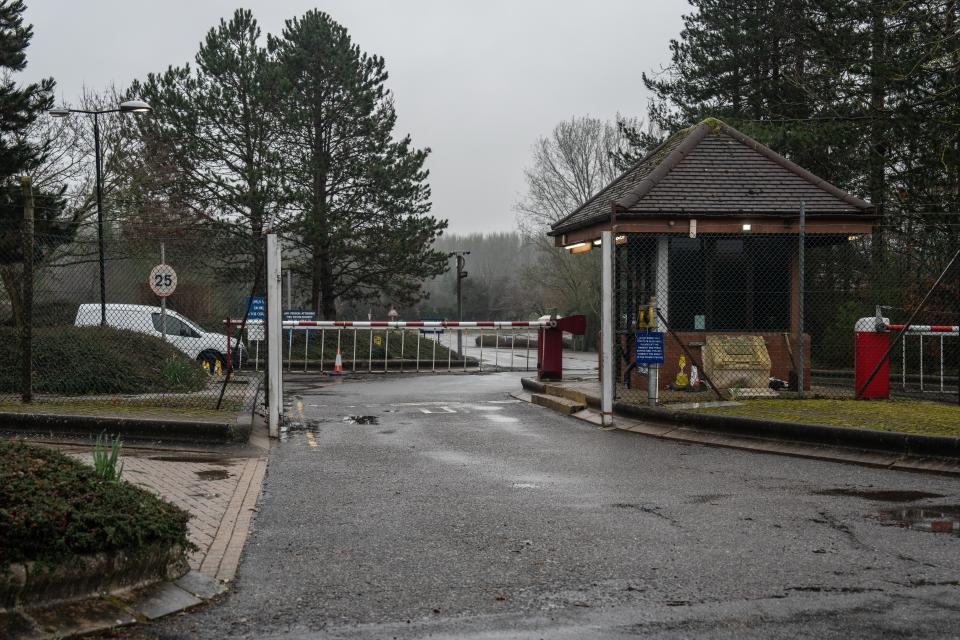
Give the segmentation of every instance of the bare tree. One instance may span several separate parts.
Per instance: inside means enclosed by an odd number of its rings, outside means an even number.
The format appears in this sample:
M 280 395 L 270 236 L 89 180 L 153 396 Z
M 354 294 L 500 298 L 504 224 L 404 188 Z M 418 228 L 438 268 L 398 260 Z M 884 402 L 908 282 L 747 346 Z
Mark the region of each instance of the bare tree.
M 524 274 L 543 292 L 540 302 L 544 311 L 555 309 L 561 314 L 581 313 L 588 317 L 587 344 L 593 344 L 600 310 L 600 265 L 598 252 L 573 255 L 553 245 L 553 240 L 546 235 L 551 225 L 569 215 L 619 175 L 616 160 L 629 144 L 622 128 L 616 121 L 624 122 L 633 127 L 641 126 L 640 121 L 618 117 L 612 122 L 589 117 L 574 117 L 557 125 L 549 135 L 538 139 L 534 145 L 531 165 L 524 171 L 528 192 L 516 205 L 518 225 L 529 248 L 536 253 L 536 259 Z

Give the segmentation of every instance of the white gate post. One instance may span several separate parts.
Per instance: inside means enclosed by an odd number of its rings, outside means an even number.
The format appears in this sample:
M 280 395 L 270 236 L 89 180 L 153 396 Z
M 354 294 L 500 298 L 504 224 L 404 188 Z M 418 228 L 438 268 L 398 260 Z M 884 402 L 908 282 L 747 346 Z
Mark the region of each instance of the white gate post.
M 267 394 L 269 406 L 268 421 L 270 437 L 279 437 L 279 430 L 282 414 L 283 393 L 282 388 L 282 356 L 281 275 L 280 271 L 281 253 L 279 242 L 276 234 L 270 232 L 266 237 L 266 243 L 267 330 L 268 352 L 267 375 Z
M 602 339 L 601 352 L 602 369 L 601 374 L 601 402 L 602 424 L 606 426 L 612 424 L 614 385 L 613 346 L 615 338 L 613 328 L 613 271 L 614 239 L 611 231 L 603 231 L 601 236 L 602 262 L 602 286 L 601 335 Z

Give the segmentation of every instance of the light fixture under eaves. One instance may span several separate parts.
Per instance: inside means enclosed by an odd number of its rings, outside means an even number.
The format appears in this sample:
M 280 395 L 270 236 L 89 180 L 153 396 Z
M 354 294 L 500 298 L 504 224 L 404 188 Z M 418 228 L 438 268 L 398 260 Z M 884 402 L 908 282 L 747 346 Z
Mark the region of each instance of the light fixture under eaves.
M 566 246 L 563 248 L 574 254 L 581 253 L 589 251 L 592 247 L 592 243 L 588 242 L 580 242 Z

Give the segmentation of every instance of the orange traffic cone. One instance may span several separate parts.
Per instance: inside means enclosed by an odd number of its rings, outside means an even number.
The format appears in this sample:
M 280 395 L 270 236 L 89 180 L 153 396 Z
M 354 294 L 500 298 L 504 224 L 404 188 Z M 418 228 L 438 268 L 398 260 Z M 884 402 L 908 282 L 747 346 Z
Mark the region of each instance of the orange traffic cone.
M 341 353 L 338 347 L 335 360 L 335 367 L 334 374 L 342 375 L 343 373 Z

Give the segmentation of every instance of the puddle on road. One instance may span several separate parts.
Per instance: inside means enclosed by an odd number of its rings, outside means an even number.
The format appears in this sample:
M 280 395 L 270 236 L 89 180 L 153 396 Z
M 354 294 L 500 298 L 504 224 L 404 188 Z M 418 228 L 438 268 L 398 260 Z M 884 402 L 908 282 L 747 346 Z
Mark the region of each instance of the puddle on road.
M 316 433 L 320 431 L 320 425 L 323 423 L 328 421 L 324 419 L 305 419 L 303 420 L 292 420 L 287 422 L 281 429 L 281 437 L 287 433 L 304 432 Z
M 168 456 L 157 456 L 149 458 L 151 460 L 166 462 L 173 462 L 196 463 L 208 464 L 222 466 L 230 466 L 235 464 L 235 460 L 208 456 L 166 455 Z
M 379 424 L 379 419 L 377 416 L 364 415 L 360 416 L 348 416 L 343 418 L 343 422 L 348 424 L 367 425 L 375 425 Z
M 911 502 L 923 499 L 944 497 L 943 494 L 912 490 L 877 490 L 846 488 L 837 488 L 824 490 L 814 492 L 814 495 L 850 497 L 856 497 L 874 501 L 893 502 Z
M 210 470 L 196 471 L 195 474 L 202 480 L 219 480 L 226 479 L 231 476 L 227 470 L 219 469 Z
M 950 533 L 960 537 L 960 505 L 930 505 L 921 507 L 904 507 L 883 510 L 879 514 L 879 519 L 886 524 L 921 531 L 940 533 Z

